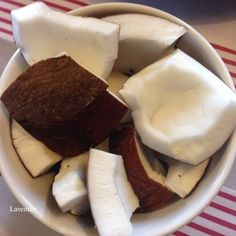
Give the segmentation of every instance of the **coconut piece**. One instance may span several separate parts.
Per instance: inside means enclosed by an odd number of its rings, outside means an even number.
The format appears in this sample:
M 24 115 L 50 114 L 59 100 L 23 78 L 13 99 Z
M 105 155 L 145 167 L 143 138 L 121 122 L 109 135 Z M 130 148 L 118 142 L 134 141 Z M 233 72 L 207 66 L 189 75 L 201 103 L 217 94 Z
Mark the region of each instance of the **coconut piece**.
M 178 194 L 179 196 L 183 198 L 190 194 L 191 192 L 200 180 L 205 172 L 205 170 L 208 164 L 209 160 L 205 160 L 205 161 L 195 166 L 175 160 L 169 166 L 167 175 L 165 181 L 165 186 L 171 190 L 172 191 Z
M 33 177 L 36 177 L 41 175 L 47 172 L 48 170 L 62 159 L 62 157 L 49 149 L 41 142 L 37 140 L 33 137 L 25 130 L 14 120 L 12 120 L 11 127 L 11 129 L 12 141 L 18 155 L 26 168 Z
M 129 182 L 127 181 L 127 177 L 124 176 L 125 172 L 123 169 L 121 179 L 116 180 L 119 173 L 119 168 L 124 168 L 123 163 L 121 156 L 117 155 L 94 149 L 91 149 L 89 154 L 88 177 L 88 182 L 89 198 L 92 212 L 99 234 L 103 236 L 118 235 L 132 235 L 132 225 L 130 221 L 131 216 L 133 211 L 138 207 L 138 200 L 134 193 Z M 122 187 L 122 191 L 118 192 L 120 191 Z M 124 195 L 124 191 L 126 192 Z
M 21 124 L 27 123 L 39 128 L 45 128 L 67 120 L 76 119 L 76 116 L 88 106 L 96 97 L 104 92 L 107 88 L 108 84 L 89 72 L 79 65 L 69 57 L 65 56 L 57 57 L 41 61 L 29 68 L 16 79 L 3 93 L 1 99 L 11 115 Z
M 52 192 L 58 205 L 63 212 L 67 212 L 76 207 L 76 211 L 79 206 L 80 208 L 80 214 L 85 214 L 89 207 L 87 200 L 88 196 L 87 190 L 81 178 L 77 169 L 73 169 L 71 170 L 63 171 L 59 171 L 59 172 L 55 177 L 54 184 L 53 182 Z
M 129 77 L 120 72 L 116 71 L 112 71 L 112 72 L 109 77 L 107 81 L 107 82 L 109 86 L 109 91 L 110 91 L 123 101 L 124 101 L 119 92 L 119 90 L 123 88 L 124 83 L 128 80 Z M 122 122 L 128 122 L 132 120 L 131 112 L 130 109 L 128 111 L 121 121 Z
M 48 7 L 42 2 L 36 2 L 19 9 L 13 10 L 11 13 L 14 39 L 16 43 L 28 64 L 32 65 L 37 62 L 46 59 L 59 55 L 63 52 L 70 56 L 79 64 L 98 76 L 106 79 L 109 75 L 113 67 L 118 50 L 119 26 L 115 24 L 94 18 L 74 16 L 53 10 Z
M 197 165 L 190 165 L 159 153 L 155 152 L 154 156 L 164 162 L 168 165 L 168 169 L 164 183 L 166 187 L 177 194 L 181 197 L 183 198 L 190 194 L 196 186 L 203 176 L 208 165 L 209 161 L 209 159 Z
M 236 97 L 235 93 L 210 71 L 185 53 L 178 49 L 167 57 L 149 66 L 135 75 L 129 78 L 120 92 L 122 96 L 131 109 L 135 126 L 144 144 L 157 151 L 189 164 L 197 165 L 207 159 L 222 146 L 231 133 L 236 124 Z
M 57 175 L 53 184 L 53 193 L 55 194 L 55 198 L 62 210 L 63 211 L 68 211 L 70 210 L 72 214 L 77 215 L 83 215 L 87 213 L 90 208 L 87 190 L 86 186 L 87 176 L 87 168 L 88 164 L 89 152 L 85 152 L 77 156 L 71 158 L 67 158 L 62 161 L 60 169 L 58 175 Z M 108 150 L 108 140 L 106 140 L 100 144 L 95 147 L 101 150 Z M 65 194 L 73 195 L 69 199 Z M 69 186 L 67 186 L 68 179 L 70 182 Z M 76 195 L 76 191 L 78 192 Z
M 154 210 L 164 205 L 171 200 L 172 194 L 164 185 L 164 176 L 156 171 L 154 171 L 147 158 L 141 148 L 137 140 L 134 126 L 130 123 L 126 123 L 121 125 L 110 135 L 109 142 L 109 149 L 111 152 L 122 156 L 124 164 L 128 179 L 132 186 L 139 200 L 140 208 L 139 210 L 142 212 L 146 212 Z
M 65 156 L 73 156 L 84 152 L 88 150 L 91 146 L 95 146 L 100 143 L 107 138 L 112 131 L 118 124 L 128 109 L 126 105 L 115 97 L 110 92 L 106 91 L 92 102 L 85 110 L 79 114 L 78 120 L 58 126 L 47 129 L 36 129 L 32 127 L 27 126 L 27 129 L 36 137 L 58 153 L 62 153 L 64 157 Z
M 54 196 L 59 206 L 63 212 L 71 211 L 74 214 L 78 215 L 82 215 L 86 213 L 89 209 L 88 193 L 85 185 L 86 181 L 86 175 L 88 159 L 88 153 L 86 152 L 82 154 L 71 158 L 67 158 L 62 161 L 61 166 L 59 172 L 55 177 L 52 190 Z
M 176 40 L 180 37 L 187 31 L 185 27 L 179 25 L 164 19 L 158 17 L 150 16 L 142 14 L 129 14 L 122 14 L 109 16 L 101 19 L 114 23 L 121 25 L 120 26 L 120 35 L 119 42 L 118 57 L 115 64 L 115 69 L 116 69 L 124 73 L 131 74 L 136 73 L 145 67 L 151 64 L 162 57 L 167 52 L 174 48 Z
M 69 57 L 63 56 L 61 57 L 48 59 L 35 64 L 24 73 L 18 77 L 16 81 L 11 84 L 3 94 L 1 99 L 10 113 L 30 134 L 42 142 L 52 150 L 64 157 L 69 157 L 77 155 L 87 151 L 90 147 L 98 144 L 102 142 L 116 126 L 127 112 L 128 108 L 125 103 L 115 97 L 107 90 L 108 84 L 95 76 L 80 66 Z

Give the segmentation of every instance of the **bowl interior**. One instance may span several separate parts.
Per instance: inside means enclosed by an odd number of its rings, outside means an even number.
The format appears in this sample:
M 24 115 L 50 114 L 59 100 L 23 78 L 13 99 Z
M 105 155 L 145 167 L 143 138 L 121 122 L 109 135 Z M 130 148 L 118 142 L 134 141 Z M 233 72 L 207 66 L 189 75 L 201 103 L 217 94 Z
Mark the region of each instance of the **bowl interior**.
M 33 214 L 41 221 L 58 232 L 67 235 L 96 235 L 94 228 L 92 219 L 88 217 L 75 217 L 69 214 L 62 214 L 51 194 L 51 186 L 53 178 L 53 174 L 48 174 L 44 176 L 34 179 L 29 174 L 16 154 L 11 142 L 10 134 L 9 119 L 8 113 L 0 102 L 0 122 L 1 126 L 0 139 L 0 166 L 2 173 L 13 193 L 24 206 L 33 208 Z M 192 194 L 185 199 L 174 201 L 167 206 L 157 211 L 144 214 L 136 214 L 132 217 L 132 221 L 134 228 L 134 235 L 158 235 L 169 234 L 185 224 L 198 214 L 209 202 L 219 190 L 228 174 L 233 163 L 236 150 L 236 132 L 234 132 L 231 137 L 223 147 L 216 153 L 212 159 L 203 179 Z M 72 11 L 71 14 L 77 15 L 99 17 L 122 13 L 140 13 L 162 17 L 183 25 L 188 28 L 188 32 L 181 39 L 178 44 L 179 47 L 203 64 L 219 77 L 229 86 L 233 89 L 233 83 L 225 66 L 216 52 L 207 42 L 207 41 L 192 28 L 182 21 L 164 12 L 148 7 L 138 5 L 123 3 L 108 3 L 95 5 Z M 0 85 L 0 95 L 12 81 L 28 67 L 18 49 L 11 59 L 2 75 Z

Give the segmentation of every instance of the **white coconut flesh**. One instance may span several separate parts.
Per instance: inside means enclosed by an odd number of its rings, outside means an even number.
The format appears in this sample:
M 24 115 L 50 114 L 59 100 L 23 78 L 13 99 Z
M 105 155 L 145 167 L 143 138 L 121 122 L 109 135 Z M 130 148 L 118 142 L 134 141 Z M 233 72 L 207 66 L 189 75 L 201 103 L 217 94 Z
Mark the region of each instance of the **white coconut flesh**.
M 61 164 L 59 172 L 55 177 L 53 184 L 52 191 L 56 201 L 63 212 L 72 211 L 77 214 L 83 214 L 87 212 L 89 208 L 88 197 L 87 189 L 85 185 L 86 177 L 86 172 L 88 160 L 88 156 L 86 152 L 82 154 L 74 157 L 64 159 Z
M 165 181 L 165 186 L 183 198 L 187 196 L 193 190 L 196 185 L 200 180 L 205 172 L 205 170 L 208 164 L 209 160 L 204 161 L 198 165 L 194 166 L 195 165 L 189 165 L 189 164 L 174 160 L 170 163 Z
M 118 15 L 114 15 L 102 18 L 102 19 L 110 22 L 115 23 L 120 25 L 120 30 L 119 47 L 118 58 L 115 64 L 115 69 L 125 73 L 135 73 L 139 71 L 148 65 L 152 63 L 161 58 L 161 57 L 167 50 L 169 51 L 174 48 L 174 44 L 178 38 L 182 36 L 186 32 L 186 28 L 182 26 L 169 21 L 162 18 L 141 14 L 120 14 Z
M 103 236 L 120 235 L 132 235 L 132 225 L 130 221 L 130 217 L 135 209 L 139 206 L 137 198 L 132 189 L 130 184 L 127 180 L 127 176 L 125 174 L 122 157 L 121 156 L 109 153 L 95 149 L 91 149 L 89 154 L 88 177 L 88 187 L 90 204 L 92 212 L 99 234 Z M 122 175 L 116 180 L 120 172 Z M 123 168 L 119 173 L 118 169 L 122 167 Z
M 128 80 L 129 77 L 118 71 L 112 71 L 107 81 L 107 82 L 109 86 L 108 90 L 110 91 L 120 99 L 124 102 L 124 101 L 119 92 L 119 90 L 123 88 L 124 83 Z M 122 119 L 121 122 L 128 122 L 132 120 L 131 112 L 130 109 L 128 111 Z
M 58 204 L 63 212 L 70 211 L 75 215 L 82 215 L 88 212 L 89 208 L 90 208 L 89 204 L 88 195 L 86 184 L 87 178 L 87 171 L 89 155 L 89 152 L 86 152 L 74 157 L 64 159 L 61 164 L 59 172 L 56 176 L 53 185 L 53 194 Z M 108 150 L 108 139 L 95 147 L 101 150 Z
M 18 123 L 13 119 L 12 121 L 11 128 L 12 141 L 17 153 L 26 168 L 33 177 L 36 177 L 45 173 L 53 166 L 61 160 L 62 158 L 61 156 L 47 148 L 44 144 L 33 137 Z
M 59 172 L 55 177 L 52 188 L 52 192 L 55 199 L 62 212 L 67 212 L 74 208 L 78 208 L 78 205 L 82 205 L 80 207 L 84 209 L 84 210 L 81 214 L 85 213 L 88 208 L 88 205 L 87 207 L 83 205 L 88 197 L 87 189 L 86 188 L 84 183 L 81 178 L 78 170 L 76 169 L 72 169 L 74 170 L 66 171 L 59 171 Z
M 112 69 L 118 53 L 119 26 L 115 24 L 103 21 L 99 19 L 84 17 L 73 16 L 50 9 L 47 5 L 42 2 L 37 2 L 11 12 L 14 38 L 17 45 L 21 50 L 21 52 L 29 65 L 31 65 L 41 60 L 57 56 L 63 52 L 64 53 L 69 56 L 79 64 L 99 77 L 107 79 Z
M 197 165 L 207 159 L 219 149 L 230 135 L 236 124 L 236 94 L 228 87 L 215 75 L 195 60 L 177 48 L 173 53 L 148 67 L 128 79 L 120 93 L 132 111 L 133 119 L 137 130 L 144 144 L 157 151 L 189 164 Z

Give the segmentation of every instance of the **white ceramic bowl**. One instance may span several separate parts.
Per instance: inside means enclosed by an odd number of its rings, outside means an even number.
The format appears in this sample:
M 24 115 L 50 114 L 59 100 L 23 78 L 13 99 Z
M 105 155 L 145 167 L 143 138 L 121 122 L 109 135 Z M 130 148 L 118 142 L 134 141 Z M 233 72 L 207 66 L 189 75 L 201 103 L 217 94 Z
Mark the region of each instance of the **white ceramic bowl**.
M 34 179 L 29 175 L 16 154 L 12 146 L 10 135 L 9 119 L 8 114 L 1 104 L 0 111 L 0 167 L 2 174 L 11 190 L 22 205 L 26 207 L 30 207 L 34 209 L 32 213 L 36 218 L 56 231 L 65 235 L 95 235 L 96 233 L 91 219 L 84 217 L 75 217 L 69 214 L 62 214 L 51 195 L 51 185 L 53 176 L 50 174 Z M 228 174 L 233 163 L 236 152 L 236 131 L 231 137 L 220 151 L 215 154 L 203 179 L 193 193 L 185 199 L 176 201 L 161 209 L 147 214 L 136 214 L 132 217 L 132 221 L 134 228 L 134 235 L 150 236 L 153 235 L 164 235 L 175 231 L 182 226 L 186 224 L 203 210 L 217 193 L 222 185 Z M 156 9 L 144 6 L 125 3 L 108 3 L 89 6 L 72 11 L 71 14 L 84 16 L 103 17 L 109 15 L 121 13 L 140 13 L 162 17 L 185 26 L 188 28 L 188 33 L 184 35 L 179 43 L 179 47 L 188 53 L 208 68 L 218 76 L 230 87 L 234 89 L 233 83 L 227 69 L 218 55 L 208 42 L 190 26 L 175 17 L 164 12 Z M 18 49 L 11 59 L 2 75 L 0 82 L 0 93 L 27 67 Z

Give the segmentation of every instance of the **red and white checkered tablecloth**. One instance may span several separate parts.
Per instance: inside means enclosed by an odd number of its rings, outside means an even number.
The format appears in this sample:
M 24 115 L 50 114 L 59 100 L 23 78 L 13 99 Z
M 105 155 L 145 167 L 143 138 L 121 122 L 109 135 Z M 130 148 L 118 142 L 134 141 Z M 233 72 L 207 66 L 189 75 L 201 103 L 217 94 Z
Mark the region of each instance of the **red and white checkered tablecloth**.
M 197 217 L 189 224 L 175 232 L 174 235 L 181 236 L 189 235 L 194 236 L 208 235 L 219 236 L 225 235 L 230 236 L 236 236 L 236 183 L 235 173 L 231 178 L 230 188 L 225 186 L 221 190 L 208 207 Z M 218 21 L 201 23 L 202 24 L 191 22 L 192 25 L 210 41 L 212 45 L 217 51 L 225 63 L 236 85 L 236 4 L 235 7 L 235 14 L 230 19 L 226 17 Z M 1 178 L 0 179 L 0 189 L 4 189 L 4 195 L 0 190 L 0 235 L 4 236 L 11 235 L 33 235 L 25 233 L 29 231 L 29 223 L 33 227 L 38 229 L 39 234 L 35 232 L 34 235 L 59 235 L 58 234 L 48 230 L 40 223 L 31 219 L 31 216 L 27 216 L 25 221 L 24 219 L 9 215 L 9 208 L 6 209 L 6 205 L 18 204 L 10 192 Z M 13 9 L 21 7 L 34 1 L 28 0 L 0 0 L 0 39 L 4 39 L 13 43 L 10 12 Z M 94 3 L 102 2 L 100 1 L 60 0 L 45 0 L 44 2 L 54 9 L 66 12 L 76 8 L 85 6 Z M 164 1 L 151 1 L 131 1 L 144 4 L 148 2 L 148 5 L 155 6 L 155 7 L 162 6 Z M 2 48 L 0 44 L 0 58 Z M 182 0 L 179 0 L 179 4 L 181 4 Z M 12 225 L 16 225 L 17 225 L 18 229 Z M 11 224 L 14 230 L 9 226 Z M 235 166 L 232 171 L 236 170 Z

